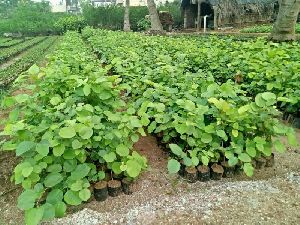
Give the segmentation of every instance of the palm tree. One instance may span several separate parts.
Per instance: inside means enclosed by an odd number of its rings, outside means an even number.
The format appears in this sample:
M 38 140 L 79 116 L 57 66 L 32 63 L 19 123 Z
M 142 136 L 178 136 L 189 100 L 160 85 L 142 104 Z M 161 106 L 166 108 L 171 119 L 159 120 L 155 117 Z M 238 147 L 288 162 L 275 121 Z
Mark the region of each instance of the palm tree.
M 296 38 L 295 32 L 295 28 L 298 16 L 300 9 L 300 0 L 280 0 L 279 3 L 279 10 L 276 21 L 273 28 L 270 38 L 271 39 L 275 41 L 284 41 L 295 40 Z
M 126 0 L 125 2 L 125 6 L 124 21 L 124 31 L 127 32 L 131 31 L 130 24 L 129 16 L 130 4 L 130 0 Z
M 156 31 L 163 32 L 163 28 L 161 23 L 159 19 L 159 17 L 154 0 L 147 0 L 147 5 L 149 12 L 151 24 L 151 31 Z

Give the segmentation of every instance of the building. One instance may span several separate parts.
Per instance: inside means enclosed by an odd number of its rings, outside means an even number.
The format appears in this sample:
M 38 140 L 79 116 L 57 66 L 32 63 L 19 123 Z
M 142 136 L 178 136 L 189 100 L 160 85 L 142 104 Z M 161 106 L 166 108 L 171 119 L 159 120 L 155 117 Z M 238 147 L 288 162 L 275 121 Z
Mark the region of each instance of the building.
M 118 4 L 118 2 L 117 4 L 118 0 L 92 0 L 91 3 L 94 7 L 102 7 L 112 5 Z
M 91 3 L 94 7 L 104 6 L 115 5 L 124 5 L 125 7 L 125 0 L 92 0 Z M 130 6 L 146 6 L 147 4 L 147 0 L 130 0 Z M 168 0 L 155 0 L 155 3 L 158 4 L 165 4 Z M 173 0 L 169 0 L 169 3 L 170 2 L 174 1 Z
M 75 1 L 69 0 L 60 0 L 60 1 L 56 3 L 52 3 L 52 12 L 65 12 L 75 14 L 77 14 L 81 12 L 81 9 L 78 1 L 74 0 Z
M 52 12 L 66 12 L 67 8 L 66 6 L 66 2 L 62 0 L 60 2 L 52 4 Z
M 204 23 L 204 16 L 206 16 L 207 23 L 207 27 L 214 28 L 230 26 L 237 27 L 244 25 L 271 22 L 274 18 L 275 11 L 277 0 L 182 0 L 181 6 L 183 10 L 184 14 L 184 28 L 199 28 L 203 27 Z

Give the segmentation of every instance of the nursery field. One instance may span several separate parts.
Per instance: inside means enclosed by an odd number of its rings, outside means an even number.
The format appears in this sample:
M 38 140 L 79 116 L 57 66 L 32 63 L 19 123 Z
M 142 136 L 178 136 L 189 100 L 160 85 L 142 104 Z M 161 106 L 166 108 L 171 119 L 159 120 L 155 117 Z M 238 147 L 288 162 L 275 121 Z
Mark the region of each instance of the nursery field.
M 17 83 L 17 88 L 3 98 L 2 107 L 3 122 L 1 164 L 8 168 L 3 178 L 2 200 L 11 211 L 1 210 L 4 223 L 16 223 L 12 218 L 30 225 L 35 225 L 44 219 L 46 224 L 176 224 L 225 224 L 229 221 L 246 224 L 259 224 L 262 220 L 269 224 L 296 224 L 300 221 L 299 208 L 300 157 L 299 153 L 300 99 L 300 78 L 299 43 L 272 43 L 263 38 L 244 40 L 239 40 L 228 37 L 181 37 L 147 36 L 140 34 L 97 30 L 87 27 L 80 33 L 66 32 L 58 47 L 47 59 L 47 64 L 43 66 L 32 65 Z M 11 46 L 0 52 L 0 59 L 4 65 L 13 57 L 25 51 L 21 58 L 1 69 L 11 71 L 33 60 L 29 57 L 26 61 L 26 53 L 35 56 L 54 42 L 56 37 L 39 37 L 29 39 Z M 3 72 L 0 81 L 5 85 L 15 79 L 15 72 Z M 87 206 L 87 211 L 56 220 L 51 220 L 82 208 Z M 250 218 L 246 212 L 251 211 L 262 210 Z M 9 183 L 10 173 L 16 186 Z M 281 212 L 282 218 L 277 216 L 277 212 Z M 106 199 L 108 195 L 117 197 Z
M 14 39 L 10 38 L 1 38 L 0 41 L 0 85 L 1 91 L 8 89 L 10 85 L 21 73 L 25 71 L 36 62 L 44 58 L 43 57 L 47 52 L 48 49 L 53 45 L 57 38 L 53 36 L 51 37 L 30 37 Z

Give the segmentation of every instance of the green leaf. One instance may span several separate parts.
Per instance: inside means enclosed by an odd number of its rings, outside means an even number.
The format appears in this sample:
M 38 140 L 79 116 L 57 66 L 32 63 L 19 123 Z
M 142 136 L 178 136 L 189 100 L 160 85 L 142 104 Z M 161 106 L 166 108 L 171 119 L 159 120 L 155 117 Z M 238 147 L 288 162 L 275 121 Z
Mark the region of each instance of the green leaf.
M 28 69 L 28 73 L 31 75 L 37 75 L 38 74 L 40 70 L 38 66 L 35 64 L 34 64 Z
M 118 174 L 122 173 L 122 171 L 120 167 L 121 167 L 122 163 L 120 162 L 113 162 L 112 166 L 111 166 L 114 173 L 118 175 Z
M 239 133 L 238 130 L 233 129 L 232 132 L 232 134 L 234 137 L 238 137 Z
M 66 172 L 72 172 L 74 169 L 75 171 L 75 169 L 77 165 L 77 161 L 75 159 L 71 159 L 69 160 L 65 160 L 63 166 L 63 170 Z
M 55 209 L 54 205 L 53 205 L 49 203 L 45 203 L 42 207 L 44 209 L 43 218 L 43 219 L 47 220 L 52 219 L 55 217 Z
M 256 105 L 260 107 L 264 107 L 266 104 L 266 103 L 262 97 L 261 94 L 257 94 L 259 95 L 256 95 L 255 100 Z
M 84 157 L 86 156 L 81 153 L 83 152 L 77 152 L 77 154 L 81 154 L 78 156 L 77 157 L 76 152 L 72 149 L 69 149 L 65 151 L 63 155 L 63 158 L 66 159 L 75 159 L 76 157 L 76 155 L 78 160 L 81 158 L 79 157 Z
M 251 177 L 252 176 L 253 176 L 254 169 L 251 163 L 246 163 L 243 165 L 243 169 L 247 176 Z
M 32 172 L 33 171 L 33 167 L 31 166 L 29 167 L 27 167 L 22 170 L 22 174 L 24 177 L 28 177 Z
M 137 111 L 133 108 L 131 107 L 127 109 L 127 113 L 132 115 L 133 114 Z
M 79 132 L 79 136 L 84 139 L 89 139 L 93 134 L 93 129 L 90 127 L 84 126 L 80 128 Z
M 169 144 L 169 146 L 171 150 L 175 155 L 180 156 L 181 156 L 181 155 L 183 152 L 181 148 L 182 147 L 180 147 L 176 144 Z
M 238 158 L 243 162 L 251 162 L 251 160 L 250 156 L 246 153 L 243 153 L 239 154 Z
M 276 95 L 273 93 L 269 92 L 265 92 L 261 94 L 262 98 L 265 100 L 267 105 L 270 106 L 276 103 Z
M 72 191 L 80 191 L 81 190 L 83 186 L 82 187 L 83 183 L 82 180 L 78 180 L 72 184 L 70 188 Z
M 58 173 L 62 171 L 62 167 L 61 164 L 54 164 L 50 165 L 47 169 L 47 172 L 52 173 Z
M 85 96 L 88 96 L 91 92 L 91 86 L 88 84 L 86 84 L 83 88 L 83 92 Z
M 152 121 L 148 127 L 148 132 L 151 133 L 155 130 L 157 125 L 156 121 Z
M 204 143 L 210 143 L 212 140 L 212 135 L 207 133 L 203 133 L 202 138 L 201 136 L 201 141 Z
M 85 164 L 79 164 L 76 168 L 71 174 L 71 179 L 76 180 L 82 179 L 83 178 L 87 176 L 90 171 L 91 167 L 87 165 L 89 164 L 83 163 Z
M 102 92 L 98 94 L 98 97 L 102 100 L 106 100 L 110 98 L 111 98 L 112 94 L 108 91 L 100 91 Z
M 82 201 L 80 197 L 79 198 L 79 193 L 71 190 L 69 190 L 65 193 L 64 198 L 64 199 L 67 204 L 77 206 L 75 205 L 80 205 Z
M 41 141 L 41 142 L 36 145 L 36 150 L 39 154 L 43 156 L 47 156 L 49 152 L 49 149 L 50 145 L 48 141 L 44 140 Z
M 176 127 L 175 128 L 178 133 L 182 134 L 187 133 L 188 129 L 188 126 L 185 124 L 178 124 L 174 126 Z
M 55 207 L 55 216 L 59 218 L 64 216 L 66 211 L 66 204 L 63 202 L 59 202 L 54 205 Z
M 216 134 L 224 140 L 227 141 L 228 139 L 228 138 L 224 130 L 218 130 L 217 129 Z
M 61 144 L 59 145 L 58 145 L 54 147 L 53 148 L 53 152 L 54 156 L 60 157 L 59 156 L 63 155 L 63 154 L 65 151 L 65 145 Z
M 25 141 L 21 142 L 17 147 L 16 150 L 16 155 L 19 156 L 31 150 L 35 145 L 35 143 L 31 141 Z
M 91 193 L 89 189 L 84 189 L 80 191 L 79 192 L 79 196 L 83 201 L 87 201 L 91 196 Z
M 195 103 L 189 100 L 186 100 L 184 104 L 184 108 L 189 111 L 193 112 L 195 109 Z
M 17 146 L 17 145 L 11 142 L 7 141 L 2 145 L 2 150 L 7 151 L 15 150 Z
M 38 225 L 41 220 L 42 220 L 44 212 L 44 208 L 42 207 L 38 207 L 40 208 L 32 208 L 25 211 L 25 224 L 28 225 Z
M 142 127 L 142 125 L 139 120 L 136 116 L 132 116 L 130 122 L 132 127 Z
M 55 204 L 59 202 L 61 202 L 61 201 L 63 198 L 63 191 L 59 189 L 53 189 L 48 193 L 46 201 L 47 202 L 54 205 Z
M 14 97 L 4 97 L 4 100 L 2 102 L 3 106 L 8 107 L 10 107 L 14 105 L 15 104 L 15 100 Z
M 147 126 L 150 122 L 150 121 L 147 116 L 142 116 L 140 121 L 142 125 L 143 126 Z
M 290 131 L 288 132 L 287 133 L 288 142 L 291 146 L 296 147 L 298 144 L 297 139 L 295 134 L 294 131 Z
M 65 127 L 60 129 L 59 134 L 60 137 L 68 139 L 74 137 L 76 134 L 76 132 L 74 128 L 72 127 Z
M 202 157 L 201 155 L 201 162 L 204 164 L 202 165 L 206 165 L 207 166 L 209 162 L 209 158 L 208 157 L 203 155 Z
M 12 121 L 17 121 L 18 117 L 19 117 L 20 111 L 18 108 L 16 108 L 10 112 L 9 116 L 9 120 Z
M 125 156 L 129 155 L 129 148 L 126 146 L 122 144 L 118 145 L 116 149 L 116 153 L 121 156 Z
M 164 112 L 165 110 L 165 105 L 162 103 L 157 103 L 155 106 L 157 110 L 157 112 Z
M 180 164 L 177 160 L 173 159 L 170 159 L 168 162 L 167 168 L 168 168 L 169 173 L 173 174 L 178 172 L 180 169 Z
M 47 187 L 52 187 L 56 185 L 62 181 L 63 180 L 63 176 L 59 173 L 51 173 L 47 175 L 44 181 L 44 185 Z
M 228 161 L 228 165 L 232 167 L 233 166 L 235 166 L 238 162 L 238 158 L 234 156 L 232 157 L 230 157 Z
M 134 141 L 134 143 L 138 141 L 139 139 L 139 135 L 135 134 L 131 135 L 131 139 L 133 143 Z
M 23 180 L 22 183 L 22 187 L 25 189 L 30 189 L 32 186 L 32 181 L 29 179 L 25 179 L 27 180 Z
M 133 178 L 137 177 L 140 173 L 141 171 L 141 167 L 139 163 L 137 161 L 133 160 L 128 160 L 126 163 L 127 167 L 126 171 L 129 176 Z
M 255 147 L 252 147 L 248 146 L 247 148 L 246 146 L 246 151 L 248 154 L 249 155 L 253 158 L 256 156 L 256 151 Z
M 122 171 L 126 171 L 127 169 L 127 165 L 123 164 L 120 166 L 120 170 Z
M 100 171 L 99 170 L 98 175 L 99 180 L 103 180 L 105 177 L 106 176 L 104 171 Z
M 275 148 L 278 152 L 282 153 L 286 150 L 286 146 L 285 148 L 284 144 L 281 143 L 280 140 L 278 140 L 278 139 L 273 142 Z
M 29 209 L 34 207 L 35 203 L 35 201 L 38 197 L 38 193 L 37 193 L 33 190 L 29 189 L 22 192 L 22 194 L 18 197 L 18 201 L 17 205 L 20 209 L 25 210 Z
M 198 157 L 192 157 L 192 162 L 193 166 L 197 166 L 199 164 L 199 160 Z
M 243 106 L 238 109 L 238 113 L 241 114 L 245 113 L 246 112 L 251 108 L 250 105 L 245 105 Z
M 192 166 L 192 159 L 188 157 L 184 157 L 183 160 L 183 164 L 188 167 Z
M 22 103 L 26 102 L 30 98 L 28 94 L 20 94 L 16 96 L 15 95 L 15 99 L 17 103 Z
M 82 147 L 82 143 L 76 139 L 72 141 L 72 148 L 75 149 L 80 149 Z
M 113 162 L 116 158 L 116 154 L 114 152 L 110 152 L 110 153 L 105 154 L 103 157 L 104 160 L 109 163 L 109 162 Z
M 59 104 L 62 100 L 60 96 L 55 96 L 56 97 L 52 97 L 50 100 L 50 104 L 51 104 L 55 106 Z

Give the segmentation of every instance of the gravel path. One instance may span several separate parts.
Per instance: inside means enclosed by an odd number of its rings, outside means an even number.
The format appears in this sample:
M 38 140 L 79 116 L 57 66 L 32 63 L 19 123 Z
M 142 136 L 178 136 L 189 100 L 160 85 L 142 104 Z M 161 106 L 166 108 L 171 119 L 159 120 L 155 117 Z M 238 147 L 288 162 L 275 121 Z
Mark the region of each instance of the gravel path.
M 108 211 L 102 211 L 101 208 L 106 208 L 105 203 L 99 203 L 93 202 L 86 208 L 65 218 L 54 220 L 50 224 L 55 225 L 70 225 L 125 224 L 232 224 L 300 224 L 300 174 L 296 175 L 291 173 L 285 178 L 278 178 L 261 181 L 226 181 L 210 182 L 206 184 L 198 182 L 195 184 L 179 184 L 181 187 L 170 193 L 167 186 L 165 193 L 154 197 L 145 196 L 148 188 L 152 183 L 146 180 L 141 183 L 141 189 L 145 192 L 137 192 L 130 196 L 120 196 L 113 199 L 109 199 L 107 203 L 110 204 L 114 201 L 116 207 Z M 122 201 L 122 206 L 117 205 Z
M 135 183 L 133 195 L 122 195 L 113 198 L 109 198 L 104 202 L 98 202 L 94 200 L 85 205 L 83 209 L 73 208 L 75 212 L 62 219 L 57 219 L 45 224 L 52 225 L 87 225 L 110 224 L 146 225 L 167 224 L 214 224 L 245 224 L 296 225 L 300 225 L 300 155 L 298 149 L 289 149 L 288 153 L 275 156 L 276 164 L 274 168 L 265 168 L 256 172 L 254 178 L 248 178 L 243 175 L 218 181 L 212 181 L 204 183 L 200 182 L 192 184 L 188 183 L 182 178 L 168 175 L 166 170 L 167 156 L 161 151 L 152 137 L 141 138 L 135 147 L 149 159 L 150 169 Z
M 166 170 L 167 155 L 158 147 L 154 137 L 144 137 L 134 147 L 149 159 L 149 168 L 136 182 L 133 187 L 133 195 L 127 195 L 123 194 L 114 198 L 110 197 L 105 202 L 99 202 L 92 200 L 88 203 L 75 207 L 68 207 L 68 216 L 43 223 L 43 225 L 97 225 L 101 224 L 155 225 L 159 224 L 170 225 L 182 224 L 233 225 L 247 224 L 280 225 L 300 225 L 300 149 L 290 149 L 284 154 L 275 154 L 275 167 L 255 171 L 255 175 L 251 179 L 242 175 L 217 181 L 189 183 L 179 176 L 169 176 Z M 22 212 L 16 208 L 16 200 L 21 190 L 19 189 L 13 190 L 15 186 L 8 180 L 17 160 L 9 153 L 1 154 L 0 161 L 0 176 L 1 180 L 0 193 L 12 189 L 13 191 L 7 195 L 0 197 L 0 225 L 24 225 Z M 298 130 L 298 140 L 300 140 L 300 134 Z

